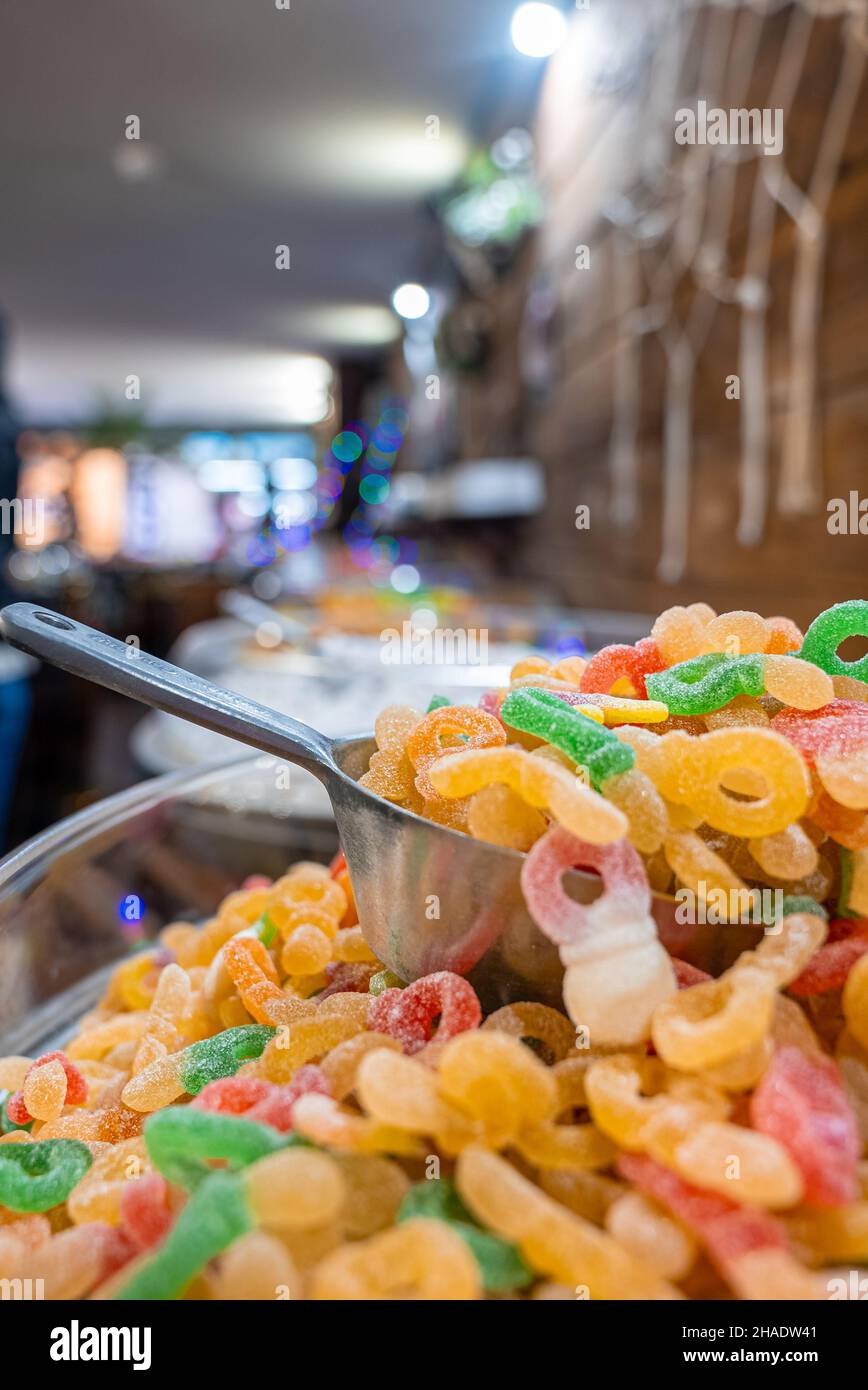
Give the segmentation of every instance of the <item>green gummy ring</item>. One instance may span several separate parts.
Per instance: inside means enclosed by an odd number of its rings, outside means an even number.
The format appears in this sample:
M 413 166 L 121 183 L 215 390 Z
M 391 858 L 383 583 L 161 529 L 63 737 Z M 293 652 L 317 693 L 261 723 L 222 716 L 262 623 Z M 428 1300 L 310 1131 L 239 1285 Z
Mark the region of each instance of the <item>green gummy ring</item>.
M 817 916 L 828 921 L 829 915 L 826 909 L 814 899 L 806 895 L 784 895 L 782 903 L 782 915 L 785 917 L 799 913 L 804 913 Z
M 758 696 L 765 690 L 763 655 L 730 656 L 724 653 L 709 653 L 675 665 L 664 671 L 656 672 L 645 677 L 648 697 L 664 702 L 674 715 L 696 715 L 712 712 L 723 707 L 740 694 Z
M 440 708 L 450 707 L 453 702 L 443 695 L 436 694 L 432 696 L 425 712 L 430 713 Z
M 64 1202 L 93 1163 L 93 1159 L 89 1149 L 77 1139 L 51 1139 L 40 1141 L 0 1145 L 0 1204 L 18 1212 L 44 1212 Z
M 168 1180 L 186 1188 L 196 1187 L 211 1171 L 205 1161 L 213 1159 L 227 1160 L 233 1168 L 243 1167 L 287 1145 L 287 1138 L 269 1126 L 241 1117 L 183 1106 L 166 1108 L 151 1115 L 144 1125 L 145 1142 L 150 1157 L 156 1167 Z
M 478 1264 L 483 1286 L 487 1292 L 498 1292 L 505 1293 L 518 1288 L 523 1288 L 534 1282 L 536 1276 L 524 1260 L 517 1246 L 473 1224 L 449 1219 L 446 1223 L 464 1241 Z
M 132 1277 L 115 1296 L 118 1301 L 161 1301 L 178 1299 L 199 1271 L 237 1239 L 254 1228 L 254 1219 L 246 1200 L 242 1180 L 237 1174 L 215 1171 L 194 1192 L 159 1249 Z
M 182 1052 L 179 1070 L 179 1082 L 189 1094 L 196 1095 L 211 1081 L 234 1075 L 244 1061 L 259 1057 L 270 1039 L 274 1037 L 277 1029 L 266 1025 L 252 1024 L 228 1029 L 212 1037 L 190 1045 Z
M 500 716 L 504 724 L 543 739 L 559 748 L 576 763 L 587 767 L 593 786 L 597 788 L 610 777 L 629 770 L 635 762 L 635 751 L 602 725 L 596 723 L 551 692 L 533 686 L 509 692 L 501 706 Z
M 797 655 L 819 667 L 830 675 L 845 675 L 868 683 L 868 654 L 853 661 L 845 661 L 836 654 L 838 646 L 850 636 L 868 636 L 868 600 L 849 600 L 833 606 L 817 616 L 807 629 L 801 650 Z
M 505 1293 L 532 1283 L 536 1277 L 514 1244 L 480 1227 L 462 1202 L 451 1179 L 436 1179 L 414 1184 L 404 1197 L 396 1217 L 398 1223 L 418 1217 L 440 1220 L 466 1243 L 478 1264 L 484 1289 L 488 1292 Z
M 403 1198 L 396 1217 L 397 1222 L 418 1217 L 460 1221 L 473 1224 L 473 1217 L 459 1195 L 453 1179 L 448 1178 L 437 1178 L 415 1183 L 408 1190 Z

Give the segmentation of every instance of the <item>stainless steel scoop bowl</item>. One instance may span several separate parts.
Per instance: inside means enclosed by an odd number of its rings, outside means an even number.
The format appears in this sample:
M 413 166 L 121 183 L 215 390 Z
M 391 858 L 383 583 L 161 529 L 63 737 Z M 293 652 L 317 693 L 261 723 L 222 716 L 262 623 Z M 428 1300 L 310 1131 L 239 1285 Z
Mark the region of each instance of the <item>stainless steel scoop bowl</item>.
M 357 784 L 375 746 L 371 734 L 333 740 L 304 724 L 68 618 L 28 603 L 16 603 L 1 610 L 2 635 L 13 645 L 67 671 L 309 770 L 323 783 L 329 795 L 349 868 L 363 932 L 375 955 L 405 981 L 445 968 L 469 976 L 487 1010 L 521 999 L 561 1005 L 562 968 L 555 947 L 544 937 L 526 910 L 519 883 L 522 855 L 445 828 L 394 806 Z M 676 925 L 673 900 L 655 897 L 654 912 L 662 938 L 673 952 L 716 974 L 758 936 L 755 928 Z M 567 877 L 568 890 L 580 901 L 591 901 L 600 890 L 597 877 L 577 872 Z

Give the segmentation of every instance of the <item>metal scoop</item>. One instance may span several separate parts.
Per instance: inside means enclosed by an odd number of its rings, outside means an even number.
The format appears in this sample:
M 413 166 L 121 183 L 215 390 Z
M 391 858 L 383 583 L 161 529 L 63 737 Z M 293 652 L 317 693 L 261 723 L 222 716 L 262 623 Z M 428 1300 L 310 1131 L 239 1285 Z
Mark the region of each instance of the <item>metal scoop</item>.
M 394 806 L 357 784 L 376 746 L 371 735 L 332 739 L 306 725 L 73 620 L 26 602 L 6 606 L 0 615 L 4 635 L 11 644 L 62 669 L 309 770 L 326 786 L 351 875 L 362 930 L 375 955 L 402 979 L 411 980 L 440 969 L 468 975 L 488 1011 L 515 1000 L 538 1000 L 560 1007 L 562 970 L 556 948 L 544 937 L 526 910 L 518 879 L 524 856 L 438 825 Z M 716 974 L 758 936 L 754 928 L 676 925 L 672 900 L 655 896 L 654 913 L 662 938 L 673 952 Z M 591 901 L 599 892 L 599 878 L 578 872 L 566 876 L 566 888 L 580 901 Z

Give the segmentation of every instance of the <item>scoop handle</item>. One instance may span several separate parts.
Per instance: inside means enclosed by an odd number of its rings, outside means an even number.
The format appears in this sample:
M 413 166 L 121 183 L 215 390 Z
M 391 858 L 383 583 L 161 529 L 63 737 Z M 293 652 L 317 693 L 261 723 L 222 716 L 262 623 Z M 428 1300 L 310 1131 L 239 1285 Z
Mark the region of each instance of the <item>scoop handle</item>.
M 10 644 L 53 665 L 153 707 L 299 765 L 326 782 L 336 770 L 330 738 L 299 721 L 140 650 L 136 644 L 122 642 L 102 632 L 34 604 L 20 602 L 5 607 L 0 614 L 2 633 Z

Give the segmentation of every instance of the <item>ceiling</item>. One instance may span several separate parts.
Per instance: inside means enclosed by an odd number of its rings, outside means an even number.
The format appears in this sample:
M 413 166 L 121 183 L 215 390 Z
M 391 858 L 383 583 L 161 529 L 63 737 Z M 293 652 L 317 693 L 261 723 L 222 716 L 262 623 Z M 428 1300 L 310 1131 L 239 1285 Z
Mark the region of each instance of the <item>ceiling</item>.
M 258 420 L 273 407 L 282 363 L 294 349 L 356 355 L 396 334 L 387 301 L 394 284 L 409 278 L 436 279 L 441 267 L 438 232 L 425 198 L 455 176 L 473 139 L 528 119 L 541 64 L 514 54 L 509 40 L 510 0 L 292 0 L 288 11 L 270 0 L 0 0 L 0 43 L 5 54 L 0 95 L 0 302 L 9 327 L 8 385 L 20 414 L 35 421 L 82 418 L 102 403 L 123 410 L 126 376 L 141 376 L 141 405 L 152 419 Z M 125 140 L 125 123 L 131 114 L 140 121 L 140 143 Z M 123 171 L 136 157 L 153 165 L 147 178 Z M 290 248 L 290 269 L 275 269 L 275 247 Z M 439 118 L 439 140 L 426 139 L 426 117 Z M 257 388 L 260 377 L 268 380 L 267 402 Z

